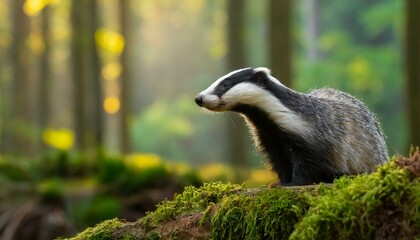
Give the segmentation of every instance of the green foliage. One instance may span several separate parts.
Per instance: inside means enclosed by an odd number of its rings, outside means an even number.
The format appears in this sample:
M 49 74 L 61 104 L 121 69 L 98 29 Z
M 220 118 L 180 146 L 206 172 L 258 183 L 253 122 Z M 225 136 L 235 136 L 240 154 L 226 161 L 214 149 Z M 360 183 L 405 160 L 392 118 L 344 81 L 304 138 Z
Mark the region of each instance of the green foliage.
M 221 146 L 225 145 L 226 137 L 219 131 L 214 131 L 221 127 L 225 121 L 230 121 L 228 117 L 222 115 L 218 117 L 210 118 L 201 112 L 195 104 L 191 95 L 176 98 L 168 101 L 160 100 L 144 108 L 141 113 L 133 117 L 130 125 L 134 150 L 141 152 L 153 152 L 167 159 L 189 161 L 194 164 L 207 163 L 210 161 L 215 161 L 223 158 L 221 157 L 226 149 L 209 147 L 209 143 L 220 143 Z
M 64 150 L 51 149 L 43 153 L 40 159 L 32 159 L 31 162 L 32 166 L 28 169 L 37 168 L 38 173 L 34 176 L 38 179 L 42 179 L 50 177 L 62 178 L 63 177 L 78 177 L 85 176 L 95 171 L 98 163 L 98 158 L 100 158 L 101 154 L 98 154 L 98 156 L 92 155 L 87 155 L 76 152 L 72 152 Z
M 182 143 L 192 136 L 194 129 L 194 125 L 189 117 L 192 113 L 194 108 L 193 101 L 185 98 L 179 98 L 170 105 L 166 102 L 160 101 L 153 104 L 142 112 L 137 117 L 133 119 L 132 124 L 133 139 L 134 146 L 137 151 L 148 152 L 155 152 L 172 159 L 186 159 L 185 151 L 181 150 L 183 149 Z
M 127 169 L 126 165 L 125 165 L 121 156 L 101 156 L 98 160 L 98 178 L 100 182 L 107 183 L 111 183 L 116 181 L 123 176 Z
M 119 216 L 121 211 L 121 205 L 118 200 L 114 197 L 108 196 L 100 196 L 96 198 L 95 198 L 91 206 L 87 212 L 87 221 L 86 221 L 88 225 L 92 225 L 98 222 L 113 218 L 114 217 Z
M 123 192 L 127 194 L 135 192 L 144 187 L 149 187 L 157 184 L 162 181 L 165 182 L 165 180 L 170 178 L 169 172 L 168 172 L 163 164 L 153 167 L 147 168 L 149 169 L 138 170 L 130 168 L 125 172 L 124 176 L 118 183 L 121 187 Z
M 89 156 L 61 151 L 53 150 L 46 153 L 42 158 L 30 160 L 0 156 L 0 181 L 7 183 L 1 188 L 3 196 L 14 195 L 14 199 L 37 198 L 41 209 L 48 209 L 49 205 L 62 207 L 66 218 L 66 224 L 72 225 L 80 230 L 104 220 L 120 216 L 129 208 L 138 211 L 145 211 L 153 209 L 156 202 L 142 202 L 136 203 L 124 201 L 125 198 L 129 198 L 135 194 L 141 195 L 145 190 L 165 188 L 166 190 L 161 196 L 157 195 L 151 196 L 154 198 L 159 197 L 163 198 L 172 191 L 178 191 L 189 184 L 200 185 L 202 181 L 197 173 L 185 165 L 182 169 L 178 169 L 176 164 L 169 164 L 153 154 L 134 154 L 123 157 L 101 153 Z M 0 198 L 0 200 L 8 202 L 9 198 Z M 125 235 L 126 239 L 130 239 L 130 235 Z M 17 184 L 19 188 L 14 189 Z
M 69 216 L 76 226 L 80 229 L 84 227 L 94 225 L 99 222 L 109 219 L 113 218 L 118 217 L 121 211 L 122 206 L 116 197 L 110 196 L 91 196 L 87 198 L 73 199 L 67 199 L 66 210 Z
M 28 180 L 31 178 L 32 173 L 27 170 L 30 166 L 30 162 L 26 161 L 28 160 L 14 161 L 9 158 L 4 156 L 0 156 L 0 176 L 1 176 L 7 180 L 14 181 L 18 182 Z
M 58 202 L 62 200 L 65 195 L 64 183 L 63 180 L 56 178 L 50 178 L 52 179 L 47 179 L 43 181 L 38 184 L 38 191 L 42 199 L 46 201 L 53 202 Z
M 307 50 L 307 40 L 303 35 L 298 39 L 297 50 L 294 86 L 301 90 L 306 91 L 310 89 L 327 86 L 343 90 L 351 93 L 363 101 L 378 115 L 388 139 L 388 144 L 391 152 L 403 152 L 407 145 L 407 131 L 405 122 L 404 101 L 405 97 L 403 71 L 403 62 L 401 58 L 403 17 L 403 1 L 399 0 L 369 1 L 354 1 L 350 4 L 346 2 L 328 0 L 320 5 L 318 26 L 322 26 L 317 34 L 316 46 L 319 53 L 316 59 L 308 59 L 306 55 Z M 301 22 L 296 21 L 298 28 L 303 28 Z
M 100 182 L 108 184 L 113 184 L 117 187 L 115 189 L 125 194 L 130 194 L 136 192 L 140 189 L 146 187 L 151 186 L 170 178 L 171 176 L 164 163 L 160 161 L 150 166 L 144 167 L 139 167 L 134 163 L 129 163 L 127 160 L 117 156 L 103 156 L 99 159 L 98 168 L 99 168 L 98 177 Z M 152 161 L 155 159 L 149 159 L 146 157 L 141 159 L 137 159 L 137 162 L 145 162 Z
M 178 178 L 176 179 L 176 183 L 180 186 L 188 186 L 190 185 L 196 187 L 200 186 L 203 184 L 203 180 L 201 176 L 194 170 L 190 170 L 183 174 L 180 174 Z

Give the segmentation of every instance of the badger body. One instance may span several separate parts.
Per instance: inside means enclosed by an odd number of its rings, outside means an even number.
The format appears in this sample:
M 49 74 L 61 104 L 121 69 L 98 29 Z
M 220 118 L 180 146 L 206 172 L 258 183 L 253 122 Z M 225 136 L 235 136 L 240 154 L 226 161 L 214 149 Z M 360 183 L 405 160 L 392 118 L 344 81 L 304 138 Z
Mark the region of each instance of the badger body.
M 345 175 L 366 173 L 374 171 L 377 166 L 384 163 L 388 160 L 388 154 L 384 136 L 375 115 L 369 111 L 363 103 L 346 93 L 334 89 L 322 88 L 305 94 L 293 90 L 283 85 L 271 75 L 267 68 L 245 68 L 230 73 L 220 78 L 205 90 L 196 96 L 195 100 L 198 105 L 212 111 L 220 112 L 225 111 L 232 111 L 240 113 L 245 119 L 253 136 L 256 147 L 265 155 L 272 169 L 278 176 L 282 186 L 304 185 L 322 182 L 332 182 L 335 178 Z

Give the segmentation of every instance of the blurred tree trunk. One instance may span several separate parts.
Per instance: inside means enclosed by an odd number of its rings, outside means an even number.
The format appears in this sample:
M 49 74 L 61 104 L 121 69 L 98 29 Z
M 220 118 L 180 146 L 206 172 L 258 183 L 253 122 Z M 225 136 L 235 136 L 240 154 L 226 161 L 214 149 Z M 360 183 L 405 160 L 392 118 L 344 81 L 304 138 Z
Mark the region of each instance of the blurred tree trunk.
M 82 1 L 73 1 L 71 13 L 72 31 L 72 43 L 71 47 L 73 71 L 74 93 L 73 97 L 74 101 L 74 108 L 76 144 L 77 149 L 85 151 L 92 150 L 102 144 L 102 92 L 99 73 L 100 64 L 96 49 L 95 38 L 95 34 L 97 26 L 97 4 L 96 0 L 84 0 Z
M 11 56 L 12 74 L 13 72 L 11 99 L 9 109 L 10 116 L 5 129 L 6 136 L 4 142 L 4 147 L 5 153 L 22 155 L 31 153 L 32 148 L 31 143 L 28 139 L 26 128 L 30 123 L 31 118 L 30 103 L 31 103 L 30 84 L 31 79 L 30 72 L 30 51 L 27 42 L 30 32 L 30 18 L 24 14 L 23 9 L 24 0 L 15 0 L 10 2 L 11 4 L 11 12 L 12 34 L 13 40 L 11 48 Z
M 410 142 L 415 145 L 420 146 L 420 19 L 418 15 L 420 11 L 420 0 L 406 0 L 406 18 L 405 41 L 406 39 L 405 48 L 406 60 L 407 82 L 407 96 L 408 114 L 409 130 Z
M 320 0 L 308 0 L 303 3 L 304 5 L 304 17 L 303 15 L 304 21 L 305 30 L 307 41 L 307 60 L 313 61 L 319 58 L 320 53 L 319 50 L 317 40 L 319 33 L 319 6 Z
M 292 46 L 292 27 L 291 23 L 292 9 L 292 0 L 270 0 L 269 11 L 269 26 L 270 36 L 269 40 L 270 58 L 270 67 L 274 75 L 285 85 L 290 87 L 292 84 Z
M 120 121 L 121 143 L 121 148 L 122 152 L 126 154 L 131 151 L 131 145 L 129 131 L 129 116 L 132 109 L 130 108 L 131 98 L 130 89 L 132 81 L 131 82 L 130 67 L 130 54 L 133 52 L 132 47 L 132 38 L 130 28 L 130 23 L 131 15 L 130 6 L 131 0 L 119 0 L 119 14 L 120 18 L 121 32 L 125 39 L 125 46 L 121 56 L 121 61 L 122 71 L 120 80 L 121 82 L 120 87 L 121 85 L 120 99 L 121 103 L 120 108 L 120 114 L 121 118 Z
M 94 139 L 94 143 L 98 148 L 98 146 L 102 147 L 104 143 L 104 139 L 103 135 L 104 131 L 104 116 L 103 103 L 104 99 L 102 86 L 101 69 L 101 64 L 97 49 L 95 38 L 96 31 L 99 27 L 98 16 L 98 4 L 97 0 L 90 0 L 90 21 L 89 31 L 91 36 L 89 42 L 91 51 L 90 56 L 91 61 L 93 66 L 92 71 L 92 83 L 91 88 L 93 94 L 88 94 L 91 98 L 94 103 L 92 114 L 89 117 L 90 120 L 89 125 L 93 129 Z
M 48 127 L 48 123 L 50 115 L 50 92 L 49 88 L 51 80 L 50 63 L 49 59 L 51 42 L 50 35 L 50 7 L 47 5 L 43 10 L 41 15 L 42 25 L 42 32 L 44 43 L 44 50 L 41 56 L 40 63 L 39 92 L 39 123 L 41 130 L 43 130 Z M 43 149 L 45 146 L 43 143 Z
M 228 0 L 228 29 L 227 27 L 228 35 L 228 48 L 227 61 L 228 71 L 230 71 L 246 67 L 245 54 L 245 39 L 244 28 L 245 0 Z M 230 162 L 233 166 L 237 167 L 236 182 L 241 182 L 245 180 L 250 161 L 247 148 L 247 131 L 243 120 L 237 114 L 233 114 L 232 119 L 228 119 L 227 128 L 228 126 L 229 142 L 230 146 L 228 149 Z M 237 126 L 232 126 L 232 120 L 234 123 Z

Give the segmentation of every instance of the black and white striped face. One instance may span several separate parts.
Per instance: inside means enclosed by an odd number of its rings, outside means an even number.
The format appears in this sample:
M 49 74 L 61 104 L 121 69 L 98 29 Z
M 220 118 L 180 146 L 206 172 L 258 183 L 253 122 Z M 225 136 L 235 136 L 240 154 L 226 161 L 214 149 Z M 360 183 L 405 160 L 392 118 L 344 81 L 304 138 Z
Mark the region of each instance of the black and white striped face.
M 240 113 L 248 119 L 254 119 L 253 111 L 245 111 L 252 109 L 265 115 L 265 117 L 281 128 L 294 133 L 309 136 L 312 131 L 311 124 L 302 118 L 295 107 L 298 103 L 295 101 L 302 101 L 299 97 L 299 93 L 295 92 L 283 85 L 275 78 L 270 75 L 270 71 L 266 68 L 245 68 L 230 73 L 222 77 L 217 80 L 205 90 L 196 96 L 195 101 L 199 106 L 215 112 L 230 111 L 235 111 Z
M 211 111 L 216 111 L 216 112 L 233 110 L 234 107 L 241 104 L 251 105 L 255 105 L 256 101 L 260 101 L 262 97 L 267 95 L 267 92 L 264 88 L 268 80 L 271 83 L 280 84 L 277 80 L 270 76 L 270 71 L 266 68 L 246 68 L 244 69 L 236 70 L 222 77 L 217 80 L 205 90 L 196 96 L 195 101 L 200 107 L 203 107 Z

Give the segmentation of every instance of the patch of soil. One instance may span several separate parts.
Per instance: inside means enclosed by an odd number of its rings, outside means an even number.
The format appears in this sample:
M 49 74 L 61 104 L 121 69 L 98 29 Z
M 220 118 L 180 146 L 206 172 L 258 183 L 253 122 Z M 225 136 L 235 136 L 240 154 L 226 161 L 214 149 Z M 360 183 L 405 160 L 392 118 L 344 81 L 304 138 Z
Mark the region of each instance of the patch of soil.
M 210 226 L 208 223 L 200 224 L 200 220 L 203 218 L 203 213 L 199 212 L 191 215 L 183 215 L 176 217 L 176 219 L 167 222 L 158 226 L 154 231 L 160 234 L 161 239 L 171 239 L 176 236 L 180 239 L 209 239 L 211 232 Z
M 412 239 L 414 234 L 413 228 L 410 226 L 410 222 L 405 219 L 410 219 L 407 216 L 407 209 L 402 209 L 402 206 L 396 206 L 389 202 L 384 202 L 381 208 L 377 209 L 375 213 L 371 215 L 375 231 L 375 239 L 382 240 L 387 240 L 400 239 L 403 235 L 405 238 L 403 239 Z

